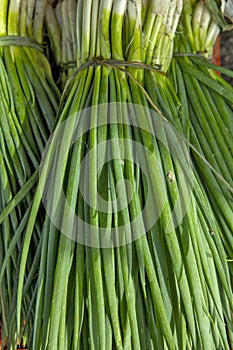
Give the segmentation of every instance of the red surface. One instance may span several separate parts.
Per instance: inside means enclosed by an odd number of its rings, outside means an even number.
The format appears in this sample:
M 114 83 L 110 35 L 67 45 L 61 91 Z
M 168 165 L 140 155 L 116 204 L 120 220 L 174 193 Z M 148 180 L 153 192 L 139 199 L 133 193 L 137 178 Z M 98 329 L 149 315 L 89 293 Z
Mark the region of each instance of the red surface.
M 220 66 L 221 64 L 220 47 L 220 35 L 219 35 L 214 46 L 213 51 L 212 63 L 217 65 Z M 219 75 L 221 74 L 219 72 L 215 72 Z

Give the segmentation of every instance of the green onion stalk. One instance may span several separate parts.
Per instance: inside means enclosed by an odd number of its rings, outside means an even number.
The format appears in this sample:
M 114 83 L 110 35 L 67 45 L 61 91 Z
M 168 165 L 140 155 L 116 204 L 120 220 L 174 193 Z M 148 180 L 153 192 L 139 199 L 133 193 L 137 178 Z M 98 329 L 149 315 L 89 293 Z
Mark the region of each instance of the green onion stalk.
M 46 27 L 50 43 L 52 55 L 55 65 L 60 73 L 58 83 L 64 88 L 65 83 L 70 76 L 74 73 L 77 61 L 79 65 L 86 61 L 89 48 L 87 45 L 91 45 L 89 58 L 94 58 L 90 55 L 95 52 L 96 33 L 92 33 L 92 43 L 87 37 L 91 29 L 87 22 L 84 29 L 77 31 L 77 24 L 82 27 L 82 3 L 75 0 L 61 0 L 54 6 L 49 2 L 46 9 Z M 166 71 L 172 56 L 173 46 L 173 41 L 182 6 L 182 2 L 171 2 L 162 3 L 159 1 L 152 1 L 151 4 L 142 4 L 135 10 L 134 2 L 129 11 L 140 11 L 141 15 L 141 20 L 137 19 L 137 28 L 144 27 L 143 45 L 143 52 L 140 61 L 158 68 L 162 68 Z M 115 50 L 115 59 L 120 59 L 123 55 L 122 50 L 125 50 L 125 60 L 131 51 L 130 46 L 133 33 L 125 33 L 124 43 L 113 43 L 113 50 Z M 116 33 L 112 33 L 113 37 L 119 35 L 119 31 L 122 27 L 122 21 L 128 14 L 122 14 L 122 9 L 125 5 L 125 0 L 117 6 L 120 12 L 116 15 L 114 20 L 116 20 L 120 27 L 115 26 Z M 86 41 L 86 52 L 83 52 L 84 48 L 80 42 Z M 96 19 L 93 18 L 93 26 L 97 26 Z M 133 19 L 130 25 L 134 28 Z M 95 17 L 90 12 L 89 17 Z M 163 51 L 164 47 L 168 52 Z M 134 53 L 135 58 L 138 55 Z M 86 6 L 90 6 L 85 4 L 84 11 Z
M 165 74 L 172 60 L 175 34 L 182 8 L 181 1 L 167 1 L 165 5 L 156 1 L 79 0 L 76 5 L 76 30 L 63 27 L 64 33 L 76 32 L 76 68 L 72 75 L 68 74 L 60 104 L 56 126 L 45 151 L 40 172 L 40 179 L 29 216 L 22 252 L 19 275 L 16 312 L 19 332 L 22 318 L 21 314 L 23 291 L 25 287 L 24 279 L 31 240 L 42 203 L 45 207 L 47 214 L 38 244 L 41 248 L 35 297 L 36 302 L 33 329 L 28 347 L 35 349 L 208 349 L 220 348 L 228 349 L 228 337 L 225 325 L 232 322 L 232 293 L 229 268 L 220 234 L 221 230 L 205 188 L 192 160 L 188 158 L 190 145 L 190 120 L 186 113 L 187 106 L 178 98 L 174 87 Z M 56 55 L 55 45 L 50 45 Z M 69 59 L 67 50 L 63 57 Z M 65 1 L 57 4 L 61 8 Z M 62 26 L 70 22 L 64 20 Z
M 186 44 L 188 43 L 190 47 L 189 48 L 192 53 L 200 53 L 206 57 L 211 59 L 213 51 L 213 47 L 218 36 L 220 32 L 220 27 L 213 17 L 210 10 L 208 2 L 200 1 L 185 1 L 179 26 L 180 36 L 184 36 L 184 40 Z M 182 45 L 177 49 L 182 53 Z M 218 9 L 218 12 L 221 13 L 221 9 Z M 183 49 L 186 50 L 186 48 Z
M 53 63 L 53 70 L 56 71 L 56 77 L 55 75 L 57 85 L 64 89 L 65 83 L 69 77 L 73 74 L 76 66 L 76 61 L 77 49 L 79 45 L 79 40 L 77 40 L 76 20 L 77 12 L 77 0 L 67 0 L 65 1 L 59 1 L 54 7 L 53 2 L 48 1 L 46 6 L 45 17 L 45 28 L 48 34 L 50 49 L 50 59 Z
M 45 1 L 25 1 L 5 0 L 1 2 L 0 35 L 0 154 L 0 237 L 0 297 L 1 301 L 0 306 L 2 333 L 2 344 L 7 343 L 8 348 L 16 348 L 19 338 L 28 337 L 27 330 L 32 327 L 34 290 L 36 285 L 35 273 L 39 259 L 39 245 L 43 215 L 39 217 L 35 226 L 26 267 L 22 309 L 21 310 L 22 322 L 20 326 L 21 333 L 17 335 L 15 312 L 19 267 L 25 230 L 37 178 L 35 174 L 39 167 L 41 156 L 54 124 L 55 116 L 60 95 L 54 83 L 49 64 L 43 52 L 43 31 L 45 11 Z M 23 198 L 20 204 L 15 206 L 9 216 L 5 215 L 4 210 L 7 205 L 15 202 L 15 196 L 21 189 Z M 25 183 L 31 188 L 27 195 L 23 195 Z

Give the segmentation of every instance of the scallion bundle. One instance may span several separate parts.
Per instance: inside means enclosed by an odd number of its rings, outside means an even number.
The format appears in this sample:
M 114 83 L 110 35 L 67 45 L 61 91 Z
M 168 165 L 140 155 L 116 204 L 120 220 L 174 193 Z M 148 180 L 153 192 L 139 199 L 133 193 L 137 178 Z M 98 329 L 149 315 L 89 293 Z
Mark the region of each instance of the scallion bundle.
M 209 47 L 210 40 L 205 43 L 195 34 L 194 28 L 190 35 L 196 38 L 195 49 L 190 44 L 190 36 L 186 41 L 183 34 L 176 36 L 176 56 L 171 65 L 169 75 L 173 85 L 191 122 L 190 139 L 195 148 L 200 152 L 201 156 L 193 152 L 197 166 L 198 171 L 202 178 L 215 214 L 218 219 L 218 224 L 220 228 L 220 234 L 225 246 L 227 258 L 231 259 L 232 253 L 232 212 L 233 208 L 232 201 L 232 183 L 233 177 L 232 158 L 233 154 L 232 149 L 232 126 L 233 114 L 232 110 L 233 100 L 233 88 L 214 72 L 210 63 L 202 57 L 194 54 L 200 50 L 212 52 L 214 40 Z M 186 18 L 185 24 L 186 28 L 196 21 L 195 10 L 192 16 L 187 17 L 187 12 L 184 10 L 183 18 Z M 208 26 L 206 23 L 206 16 L 202 15 L 196 26 L 209 31 Z M 199 2 L 195 5 L 204 8 L 204 12 L 208 12 L 208 23 L 214 23 L 211 13 L 204 4 Z M 219 26 L 215 23 L 215 38 L 219 30 Z M 182 27 L 185 22 L 181 22 Z
M 43 52 L 42 44 L 45 6 L 45 1 L 13 1 L 3 0 L 1 4 L 0 33 L 0 211 L 2 212 L 9 202 L 14 202 L 14 198 L 27 182 L 35 182 L 36 176 L 32 174 L 38 170 L 43 150 L 52 130 L 58 105 L 60 94 L 53 80 L 50 66 Z M 32 189 L 14 209 L 8 217 L 1 213 L 0 239 L 0 263 L 1 267 L 0 300 L 2 335 L 2 345 L 6 341 L 9 348 L 15 348 L 19 340 L 17 336 L 15 310 L 19 268 L 25 229 L 29 215 L 34 189 Z M 43 215 L 38 217 L 34 231 L 27 262 L 21 312 L 22 320 L 19 337 L 28 336 L 28 330 L 32 328 L 34 318 L 33 314 L 35 297 L 34 291 L 37 283 L 34 277 L 40 254 L 40 248 L 39 244 L 43 222 Z
M 49 11 L 54 11 L 63 31 L 65 40 L 71 35 L 72 39 L 67 45 L 67 52 L 56 58 L 58 62 L 75 57 L 77 69 L 68 75 L 58 114 L 57 124 L 46 150 L 41 169 L 39 186 L 36 192 L 29 218 L 23 247 L 17 295 L 17 321 L 20 330 L 24 279 L 30 244 L 41 204 L 45 205 L 47 213 L 38 244 L 41 250 L 36 292 L 36 309 L 30 345 L 32 349 L 227 349 L 232 338 L 232 290 L 229 264 L 226 259 L 225 230 L 216 218 L 215 207 L 194 162 L 186 159 L 191 147 L 200 153 L 197 143 L 192 145 L 194 128 L 188 112 L 190 108 L 186 93 L 182 91 L 181 68 L 168 77 L 164 75 L 172 60 L 175 33 L 182 9 L 182 2 L 168 0 L 166 4 L 156 1 L 118 1 L 108 0 L 92 1 L 80 0 L 70 6 L 78 12 L 70 18 L 64 10 L 61 23 L 60 9 L 69 8 L 71 1 L 58 2 L 59 10 L 48 7 Z M 52 49 L 57 52 L 54 32 Z M 159 213 L 158 218 L 151 224 L 150 218 Z M 52 29 L 47 20 L 47 27 L 52 36 Z M 72 33 L 77 35 L 73 41 Z M 150 206 L 146 206 L 148 197 Z M 185 157 L 186 163 L 180 162 Z M 223 224 L 227 217 L 222 217 Z

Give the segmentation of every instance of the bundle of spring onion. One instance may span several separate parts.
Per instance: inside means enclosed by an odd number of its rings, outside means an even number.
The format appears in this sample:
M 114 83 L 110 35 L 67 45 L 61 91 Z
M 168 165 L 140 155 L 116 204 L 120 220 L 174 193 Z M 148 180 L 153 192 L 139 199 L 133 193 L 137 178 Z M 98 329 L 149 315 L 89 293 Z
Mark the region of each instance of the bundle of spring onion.
M 28 219 L 22 250 L 17 293 L 17 311 L 18 333 L 21 329 L 24 289 L 35 287 L 35 282 L 28 278 L 27 266 L 30 259 L 30 244 L 34 240 L 36 225 L 41 207 L 45 207 L 47 214 L 39 235 L 36 255 L 40 255 L 35 291 L 35 310 L 33 326 L 28 343 L 30 349 L 221 349 L 228 349 L 232 339 L 232 291 L 229 264 L 226 258 L 226 244 L 228 224 L 227 215 L 221 216 L 222 222 L 216 219 L 216 209 L 196 169 L 196 164 L 188 156 L 194 128 L 188 113 L 188 100 L 184 90 L 182 92 L 178 73 L 169 74 L 170 81 L 165 74 L 172 60 L 174 38 L 182 7 L 182 1 L 171 1 L 91 0 L 65 1 L 58 2 L 58 9 L 47 5 L 47 10 L 55 21 L 50 24 L 47 14 L 47 25 L 57 63 L 66 63 L 75 57 L 77 67 L 66 83 L 60 105 L 57 123 L 43 158 L 39 183 Z M 58 52 L 59 25 L 62 26 L 61 47 L 67 51 Z M 209 167 L 199 164 L 203 174 Z M 59 9 L 72 8 L 73 14 Z
M 7 342 L 8 347 L 16 348 L 17 344 L 16 319 L 15 311 L 19 266 L 21 257 L 24 232 L 27 222 L 34 191 L 33 187 L 36 177 L 34 172 L 38 170 L 44 148 L 53 127 L 60 96 L 57 88 L 53 81 L 49 64 L 43 53 L 42 42 L 43 37 L 42 32 L 45 8 L 45 1 L 23 1 L 5 0 L 1 2 L 0 29 L 0 213 L 0 264 L 1 268 L 0 275 L 0 307 L 2 331 L 2 343 Z M 39 260 L 39 243 L 43 221 L 43 216 L 39 217 L 36 223 L 26 266 L 26 273 L 21 314 L 24 325 L 25 336 L 27 333 L 27 327 L 31 330 L 34 319 L 33 310 L 33 296 L 36 284 L 34 277 L 34 272 Z M 25 195 L 21 192 L 22 201 L 16 205 L 17 199 L 16 194 L 23 189 L 26 183 L 26 189 L 32 189 Z M 8 216 L 3 210 L 9 202 L 13 203 L 14 208 Z
M 212 65 L 200 55 L 192 55 L 192 53 L 206 52 L 210 55 L 217 35 L 220 29 L 211 16 L 211 13 L 203 2 L 197 2 L 193 7 L 193 16 L 183 10 L 183 20 L 180 24 L 180 28 L 181 32 L 189 32 L 190 36 L 186 38 L 183 34 L 176 36 L 176 51 L 178 52 L 171 65 L 169 76 L 182 103 L 184 109 L 189 117 L 191 124 L 191 133 L 190 131 L 191 142 L 200 153 L 201 157 L 195 152 L 193 152 L 197 165 L 198 172 L 200 173 L 216 216 L 218 220 L 220 234 L 224 243 L 227 258 L 231 260 L 233 253 L 233 244 L 232 235 L 233 225 L 232 216 L 233 204 L 232 200 L 233 184 L 233 173 L 232 160 L 233 154 L 232 143 L 233 127 L 232 129 L 233 114 L 232 110 L 233 102 L 233 88 L 229 85 L 221 78 L 214 73 Z M 231 274 L 232 272 L 232 265 L 230 264 Z M 225 70 L 220 68 L 220 71 L 225 72 Z M 181 56 L 188 54 L 185 58 Z M 185 30 L 189 27 L 189 31 Z

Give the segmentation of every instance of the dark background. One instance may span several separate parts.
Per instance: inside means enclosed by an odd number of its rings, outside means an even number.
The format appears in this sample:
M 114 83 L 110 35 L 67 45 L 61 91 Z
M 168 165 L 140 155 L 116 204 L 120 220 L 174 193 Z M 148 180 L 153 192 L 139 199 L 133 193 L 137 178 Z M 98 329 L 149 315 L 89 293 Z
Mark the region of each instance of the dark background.
M 221 55 L 221 66 L 233 70 L 233 31 L 227 31 L 222 33 L 221 33 L 220 37 Z M 233 85 L 233 78 L 228 77 L 224 76 L 224 77 L 227 81 L 231 83 L 232 87 Z

